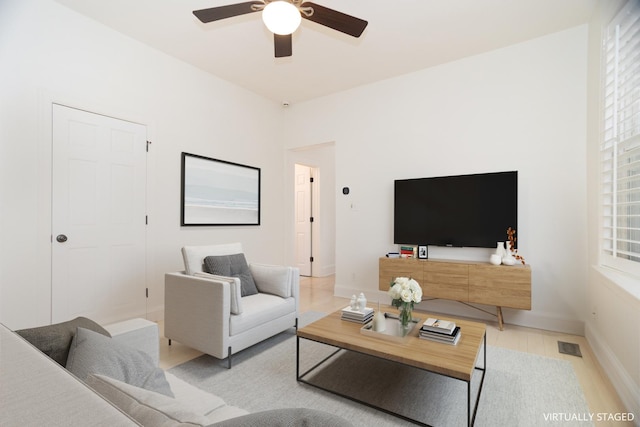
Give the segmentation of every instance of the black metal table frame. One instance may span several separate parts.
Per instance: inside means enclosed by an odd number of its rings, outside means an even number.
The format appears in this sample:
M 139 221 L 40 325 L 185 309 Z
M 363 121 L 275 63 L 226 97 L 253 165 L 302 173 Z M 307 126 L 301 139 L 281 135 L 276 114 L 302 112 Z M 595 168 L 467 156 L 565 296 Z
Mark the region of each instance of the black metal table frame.
M 351 351 L 389 361 L 391 360 L 385 358 L 358 351 L 341 348 L 318 340 L 314 340 L 307 338 L 302 338 L 311 341 L 318 342 L 336 348 L 336 350 L 310 368 L 305 373 L 300 374 L 300 341 L 301 337 L 297 334 L 296 339 L 296 375 L 297 381 L 309 385 L 345 398 L 365 405 L 416 424 L 423 426 L 431 427 L 430 425 L 418 420 L 391 411 L 372 404 L 315 384 L 303 378 L 341 351 Z M 486 331 L 483 336 L 483 363 L 482 367 L 475 366 L 474 369 L 482 372 L 478 391 L 473 410 L 471 410 L 472 403 L 471 398 L 471 385 L 473 374 L 468 381 L 459 379 L 452 376 L 435 372 L 420 368 L 416 368 L 439 375 L 457 380 L 462 381 L 467 383 L 467 425 L 470 427 L 474 424 L 486 372 L 487 355 L 486 352 Z

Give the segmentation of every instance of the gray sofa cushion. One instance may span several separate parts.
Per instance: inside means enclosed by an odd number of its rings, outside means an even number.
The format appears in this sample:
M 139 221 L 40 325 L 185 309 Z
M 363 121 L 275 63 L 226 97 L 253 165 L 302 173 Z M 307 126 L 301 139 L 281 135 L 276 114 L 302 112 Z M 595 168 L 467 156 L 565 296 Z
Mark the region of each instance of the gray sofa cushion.
M 207 256 L 204 260 L 205 271 L 211 274 L 230 277 L 236 277 L 240 279 L 241 285 L 241 297 L 257 294 L 258 290 L 243 253 L 237 254 L 218 256 Z
M 155 366 L 151 356 L 141 351 L 120 343 L 112 339 L 83 328 L 79 327 L 70 347 L 66 368 L 84 382 L 90 374 L 101 374 L 122 381 L 129 384 L 169 396 L 174 397 L 163 370 Z
M 56 324 L 14 331 L 24 338 L 49 357 L 64 367 L 67 361 L 69 350 L 74 336 L 78 327 L 84 328 L 98 333 L 110 338 L 109 332 L 93 321 L 87 318 L 82 317 L 78 317 L 72 320 Z
M 208 427 L 314 427 L 353 427 L 352 423 L 345 419 L 336 415 L 323 411 L 305 408 L 288 408 L 282 409 L 268 410 L 230 419 L 209 425 Z
M 92 374 L 87 377 L 87 384 L 93 389 L 143 426 L 159 426 L 166 427 L 189 426 L 199 427 L 208 424 L 206 417 L 193 412 L 181 402 L 177 400 L 158 393 L 141 388 L 101 375 Z

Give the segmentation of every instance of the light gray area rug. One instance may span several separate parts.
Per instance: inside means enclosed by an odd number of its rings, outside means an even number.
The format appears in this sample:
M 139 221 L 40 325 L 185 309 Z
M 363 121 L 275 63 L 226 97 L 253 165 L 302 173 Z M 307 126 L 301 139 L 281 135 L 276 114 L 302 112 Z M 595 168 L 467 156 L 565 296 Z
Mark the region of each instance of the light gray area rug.
M 241 407 L 251 412 L 277 408 L 304 407 L 325 410 L 348 419 L 358 426 L 403 426 L 412 424 L 399 418 L 296 381 L 296 341 L 294 328 L 241 352 L 234 356 L 232 370 L 227 370 L 225 362 L 205 355 L 171 369 L 170 372 L 190 383 L 221 397 L 229 404 Z M 475 423 L 476 426 L 593 426 L 588 420 L 589 408 L 570 362 L 489 346 L 487 350 L 487 369 Z M 466 383 L 364 355 L 343 351 L 307 377 L 309 381 L 354 397 L 359 398 L 434 426 L 466 426 Z M 336 349 L 332 347 L 300 339 L 301 360 L 300 368 L 303 373 Z M 302 326 L 324 315 L 309 311 L 303 315 L 300 322 Z M 476 397 L 481 371 L 476 371 L 472 385 L 472 400 Z

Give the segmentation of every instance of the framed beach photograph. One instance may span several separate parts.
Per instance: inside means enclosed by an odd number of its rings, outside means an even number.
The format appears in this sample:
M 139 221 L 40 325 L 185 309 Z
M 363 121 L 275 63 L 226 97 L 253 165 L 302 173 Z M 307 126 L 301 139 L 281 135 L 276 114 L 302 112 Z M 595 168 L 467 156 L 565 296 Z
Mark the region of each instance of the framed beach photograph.
M 188 226 L 253 225 L 260 225 L 260 188 L 261 170 L 259 168 L 182 152 L 181 186 L 181 226 Z

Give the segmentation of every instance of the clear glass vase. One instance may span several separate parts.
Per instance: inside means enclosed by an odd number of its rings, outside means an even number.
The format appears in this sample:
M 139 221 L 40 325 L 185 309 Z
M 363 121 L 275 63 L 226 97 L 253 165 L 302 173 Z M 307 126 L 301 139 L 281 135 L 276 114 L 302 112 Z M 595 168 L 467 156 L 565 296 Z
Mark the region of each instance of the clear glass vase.
M 412 309 L 411 304 L 405 303 L 400 308 L 399 320 L 403 328 L 409 328 L 411 324 L 412 318 Z

